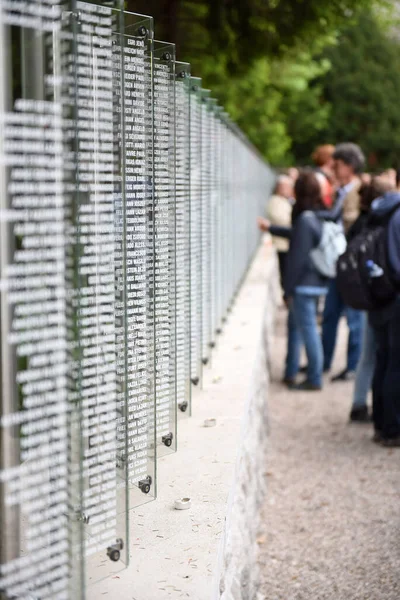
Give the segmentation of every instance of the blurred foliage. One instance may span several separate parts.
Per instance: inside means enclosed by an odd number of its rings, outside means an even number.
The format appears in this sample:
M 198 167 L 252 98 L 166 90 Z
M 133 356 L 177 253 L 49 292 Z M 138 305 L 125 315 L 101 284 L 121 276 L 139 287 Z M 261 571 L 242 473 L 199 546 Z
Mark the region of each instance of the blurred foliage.
M 329 64 L 325 59 L 315 60 L 305 51 L 297 54 L 296 60 L 259 58 L 252 63 L 245 77 L 224 77 L 214 82 L 212 89 L 232 117 L 247 134 L 254 143 L 272 164 L 289 164 L 294 161 L 291 151 L 293 132 L 308 139 L 310 126 L 313 132 L 324 128 L 329 114 L 329 106 L 319 106 L 320 88 L 316 86 L 309 90 L 309 82 L 321 75 L 329 68 Z
M 333 143 L 349 139 L 361 143 L 369 155 L 386 164 L 392 161 L 397 150 L 393 146 L 394 126 L 398 131 L 397 98 L 400 82 L 398 43 L 386 35 L 392 21 L 392 2 L 388 0 L 125 0 L 129 10 L 155 16 L 156 39 L 164 39 L 176 42 L 178 59 L 191 62 L 193 75 L 203 77 L 203 86 L 209 88 L 253 142 L 272 164 L 283 166 L 294 162 L 307 163 L 314 144 Z M 390 143 L 394 151 L 385 151 Z
M 368 12 L 360 15 L 356 24 L 344 29 L 336 46 L 325 51 L 324 56 L 331 64 L 330 71 L 315 81 L 315 86 L 321 88 L 320 98 L 323 103 L 330 105 L 330 117 L 322 131 L 323 136 L 334 143 L 349 140 L 360 144 L 369 160 L 371 168 L 398 166 L 400 157 L 400 43 L 397 39 L 388 35 L 385 23 Z M 293 145 L 297 155 L 305 160 L 317 139 L 317 135 L 307 141 L 298 139 Z

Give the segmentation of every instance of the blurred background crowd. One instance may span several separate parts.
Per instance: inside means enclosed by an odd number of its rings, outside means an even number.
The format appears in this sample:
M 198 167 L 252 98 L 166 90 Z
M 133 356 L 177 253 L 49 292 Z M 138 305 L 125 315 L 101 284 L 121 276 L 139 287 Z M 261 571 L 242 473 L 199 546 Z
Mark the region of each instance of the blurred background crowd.
M 357 144 L 341 143 L 336 146 L 327 144 L 317 147 L 312 155 L 313 165 L 306 168 L 291 168 L 280 171 L 273 195 L 267 202 L 265 215 L 259 218 L 258 225 L 261 230 L 272 234 L 278 257 L 284 301 L 288 309 L 287 328 L 287 356 L 282 382 L 291 390 L 316 392 L 321 390 L 327 376 L 333 383 L 354 380 L 353 398 L 349 399 L 350 421 L 356 423 L 374 423 L 373 442 L 392 447 L 400 447 L 400 209 L 400 172 L 390 168 L 373 174 L 367 171 L 364 153 Z M 340 317 L 345 317 L 348 329 L 347 359 L 340 373 L 330 373 L 335 351 Z M 315 249 L 336 264 L 333 274 L 326 272 L 315 259 Z M 332 252 L 339 241 L 344 246 L 333 258 Z M 301 348 L 304 347 L 307 361 L 301 366 Z M 372 388 L 372 412 L 368 406 L 368 395 Z

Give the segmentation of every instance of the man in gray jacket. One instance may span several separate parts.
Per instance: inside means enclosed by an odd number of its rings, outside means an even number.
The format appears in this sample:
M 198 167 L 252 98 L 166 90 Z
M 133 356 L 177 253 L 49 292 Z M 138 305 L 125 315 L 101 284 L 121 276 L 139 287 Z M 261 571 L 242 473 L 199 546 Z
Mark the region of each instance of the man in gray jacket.
M 346 368 L 333 378 L 332 381 L 345 381 L 354 378 L 357 365 L 360 356 L 363 327 L 363 320 L 362 313 L 344 305 L 337 288 L 335 278 L 330 283 L 323 316 L 322 339 L 324 354 L 324 371 L 330 370 L 334 354 L 337 336 L 338 325 L 342 314 L 346 315 L 349 332 Z M 350 143 L 344 143 L 337 146 L 333 155 L 335 175 L 340 185 L 337 191 L 334 207 L 331 211 L 326 211 L 326 217 L 343 223 L 346 233 L 359 215 L 359 190 L 361 183 L 358 176 L 364 169 L 365 159 L 361 150 L 357 145 Z

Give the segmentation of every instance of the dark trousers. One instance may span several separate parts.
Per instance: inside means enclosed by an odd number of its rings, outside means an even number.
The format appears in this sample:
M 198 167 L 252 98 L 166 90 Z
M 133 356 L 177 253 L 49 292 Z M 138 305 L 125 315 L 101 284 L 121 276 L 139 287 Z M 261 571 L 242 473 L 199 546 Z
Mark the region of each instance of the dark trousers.
M 335 279 L 330 281 L 328 293 L 325 301 L 325 305 L 323 317 L 322 338 L 324 354 L 324 370 L 329 370 L 332 362 L 335 348 L 339 321 L 343 313 L 346 315 L 349 333 L 347 352 L 347 370 L 351 371 L 355 371 L 357 366 L 361 350 L 361 346 L 363 329 L 363 313 L 344 305 L 343 301 L 340 295 Z
M 393 315 L 386 323 L 374 327 L 377 345 L 376 364 L 373 382 L 373 418 L 375 429 L 380 432 L 386 438 L 390 438 L 400 436 L 400 301 L 398 301 Z
M 285 252 L 278 252 L 279 268 L 280 274 L 280 278 L 282 289 L 283 287 L 284 277 L 286 268 L 287 254 L 289 253 Z

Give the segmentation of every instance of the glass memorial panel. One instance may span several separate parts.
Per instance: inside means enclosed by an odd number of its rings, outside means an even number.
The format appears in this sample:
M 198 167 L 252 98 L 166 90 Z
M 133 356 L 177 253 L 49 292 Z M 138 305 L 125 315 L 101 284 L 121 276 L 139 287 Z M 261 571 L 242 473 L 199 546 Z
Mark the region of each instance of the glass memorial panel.
M 230 271 L 228 267 L 230 254 L 230 191 L 229 168 L 231 158 L 230 155 L 230 139 L 226 113 L 221 113 L 220 117 L 221 121 L 222 150 L 221 159 L 221 186 L 222 190 L 221 197 L 222 206 L 221 210 L 223 215 L 221 233 L 221 238 L 222 246 L 221 250 L 222 258 L 221 270 L 222 292 L 221 300 L 222 318 L 222 322 L 225 322 L 230 299 L 229 282 Z
M 215 330 L 218 335 L 222 332 L 223 306 L 223 287 L 224 283 L 222 266 L 224 258 L 223 250 L 225 214 L 224 208 L 223 181 L 223 128 L 221 120 L 222 107 L 217 106 L 215 110 L 215 134 L 216 156 L 217 171 L 216 192 L 216 236 L 215 240 L 216 250 L 216 271 L 215 294 L 216 316 Z
M 234 249 L 235 245 L 234 240 L 234 207 L 235 189 L 234 184 L 235 170 L 234 155 L 235 157 L 234 136 L 230 121 L 228 121 L 228 131 L 227 129 L 228 140 L 227 144 L 228 148 L 227 152 L 229 157 L 229 161 L 227 173 L 228 185 L 228 197 L 229 197 L 227 214 L 228 226 L 228 239 L 227 243 L 228 247 L 228 252 L 226 260 L 227 268 L 227 310 L 230 311 L 233 299 L 234 291 L 234 279 L 235 275 L 234 254 Z
M 246 189 L 245 189 L 247 173 L 247 158 L 244 145 L 241 140 L 237 137 L 238 153 L 238 157 L 240 161 L 241 168 L 238 174 L 238 187 L 237 191 L 238 195 L 237 204 L 238 231 L 240 252 L 237 257 L 238 260 L 236 290 L 236 294 L 237 294 L 244 275 L 247 268 L 248 260 L 247 237 L 246 238 L 247 226 L 247 212 L 245 204 Z
M 69 360 L 68 395 L 70 545 L 73 573 L 82 572 L 75 584 L 75 592 L 85 585 L 124 568 L 128 560 L 125 486 L 117 476 L 117 295 L 115 276 L 118 256 L 115 240 L 115 213 L 117 158 L 115 147 L 112 34 L 114 18 L 111 6 L 71 0 L 66 12 L 61 41 L 63 50 L 62 55 L 64 130 L 64 148 L 67 203 L 70 207 L 68 218 L 68 245 L 66 261 L 67 304 L 67 327 Z
M 217 277 L 217 259 L 218 213 L 218 177 L 219 161 L 217 139 L 216 100 L 212 98 L 209 101 L 210 139 L 210 172 L 209 176 L 210 186 L 209 213 L 210 211 L 209 225 L 210 247 L 210 337 L 210 345 L 212 349 L 215 345 L 217 324 L 217 288 L 218 284 Z
M 235 236 L 240 236 L 242 229 L 242 223 L 237 220 L 240 219 L 240 207 L 241 185 L 241 173 L 236 170 L 242 165 L 242 158 L 241 147 L 238 139 L 235 133 L 234 140 L 234 160 L 235 174 L 234 178 L 233 215 L 233 219 L 234 235 L 239 242 L 233 247 L 234 273 L 234 288 L 233 292 L 234 296 L 234 300 L 236 300 L 239 278 L 241 273 L 243 257 L 242 258 L 243 246 L 243 240 Z
M 176 232 L 175 191 L 175 45 L 155 40 L 153 52 L 153 93 L 154 139 L 153 169 L 154 177 L 154 224 L 155 258 L 154 314 L 155 326 L 155 383 L 157 443 L 159 447 L 158 454 L 161 455 L 176 450 L 176 422 L 177 418 L 175 357 L 176 353 Z
M 190 67 L 189 63 L 175 62 L 175 106 L 176 110 L 175 117 L 176 191 L 176 301 L 176 400 L 180 415 L 191 416 L 190 350 L 191 339 L 190 334 L 191 321 L 190 292 L 190 246 L 191 242 L 190 231 L 190 92 Z
M 241 255 L 242 250 L 241 245 L 243 241 L 239 239 L 241 224 L 237 221 L 240 217 L 239 209 L 240 193 L 240 178 L 241 160 L 240 145 L 238 142 L 237 136 L 233 132 L 232 143 L 233 141 L 232 180 L 232 233 L 233 239 L 237 240 L 237 243 L 232 245 L 232 301 L 234 301 L 237 290 L 238 282 L 240 273 L 242 256 Z
M 246 236 L 247 242 L 248 264 L 248 269 L 256 248 L 257 236 L 251 234 L 252 224 L 251 222 L 255 214 L 255 210 L 257 207 L 257 190 L 259 183 L 257 176 L 257 156 L 252 151 L 250 147 L 246 143 L 247 165 L 248 163 L 247 176 L 247 180 L 246 184 L 251 195 L 251 202 L 246 211 Z
M 251 246 L 252 240 L 250 233 L 250 219 L 252 212 L 252 207 L 254 204 L 254 195 L 250 195 L 251 199 L 250 206 L 246 207 L 246 191 L 251 194 L 251 193 L 254 188 L 250 177 L 252 164 L 251 156 L 246 143 L 243 139 L 241 142 L 243 153 L 243 163 L 245 170 L 243 176 L 241 191 L 241 210 L 243 217 L 244 254 L 244 267 L 242 272 L 241 283 L 249 267 L 252 256 Z
M 68 551 L 68 521 L 67 358 L 65 260 L 66 237 L 65 216 L 67 209 L 63 192 L 62 113 L 57 80 L 54 76 L 55 62 L 59 58 L 55 40 L 60 23 L 61 9 L 57 1 L 11 2 L 0 4 L 0 268 L 1 316 L 0 479 L 0 594 L 2 598 L 39 598 L 43 600 L 67 600 L 70 571 Z M 47 60 L 46 48 L 50 44 L 53 48 L 54 63 Z
M 202 174 L 201 170 L 202 106 L 201 79 L 192 77 L 191 82 L 190 105 L 190 264 L 190 291 L 191 313 L 191 380 L 194 385 L 198 385 L 202 376 L 202 240 L 201 236 L 202 232 Z
M 202 281 L 202 361 L 205 366 L 209 362 L 210 354 L 210 345 L 212 340 L 211 329 L 211 312 L 212 308 L 211 303 L 211 218 L 210 209 L 211 187 L 211 125 L 209 97 L 209 90 L 202 90 L 201 138 L 201 225 Z
M 116 213 L 116 241 L 118 248 L 118 265 L 116 271 L 116 281 L 118 297 L 118 335 L 117 339 L 118 365 L 118 444 L 117 465 L 122 488 L 128 481 L 128 510 L 154 499 L 156 492 L 154 404 L 154 320 L 152 314 L 151 296 L 154 285 L 154 250 L 151 221 L 153 214 L 153 188 L 151 166 L 153 147 L 151 48 L 153 33 L 153 21 L 150 17 L 124 12 L 123 30 L 113 36 L 114 80 L 114 109 L 118 141 L 119 163 L 119 188 L 116 198 L 118 203 Z
M 175 61 L 175 45 L 154 41 L 153 18 L 123 11 L 123 0 L 97 2 L 72 0 L 0 0 L 0 441 L 0 597 L 45 600 L 84 599 L 88 585 L 122 570 L 129 561 L 129 511 L 156 496 L 156 456 L 176 450 L 176 413 L 191 414 L 191 383 L 198 384 L 221 326 L 258 244 L 253 225 L 273 184 L 273 172 L 201 86 L 201 79 L 190 77 L 190 65 Z

